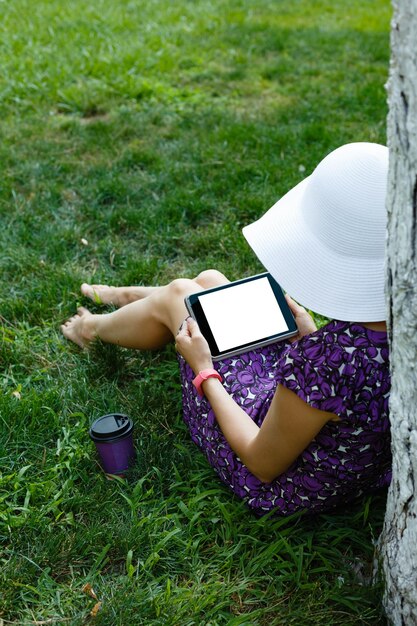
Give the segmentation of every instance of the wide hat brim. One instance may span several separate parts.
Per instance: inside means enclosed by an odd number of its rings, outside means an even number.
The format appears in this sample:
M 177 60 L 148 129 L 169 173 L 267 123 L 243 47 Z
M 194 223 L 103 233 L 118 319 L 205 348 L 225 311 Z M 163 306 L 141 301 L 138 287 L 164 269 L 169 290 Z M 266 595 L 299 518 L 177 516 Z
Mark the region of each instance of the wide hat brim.
M 354 322 L 372 322 L 386 320 L 386 308 L 384 292 L 385 278 L 385 258 L 363 258 L 342 253 L 338 253 L 324 245 L 309 229 L 304 219 L 301 209 L 310 178 L 307 177 L 284 196 L 258 220 L 243 228 L 243 234 L 260 261 L 287 293 L 306 308 L 332 319 Z

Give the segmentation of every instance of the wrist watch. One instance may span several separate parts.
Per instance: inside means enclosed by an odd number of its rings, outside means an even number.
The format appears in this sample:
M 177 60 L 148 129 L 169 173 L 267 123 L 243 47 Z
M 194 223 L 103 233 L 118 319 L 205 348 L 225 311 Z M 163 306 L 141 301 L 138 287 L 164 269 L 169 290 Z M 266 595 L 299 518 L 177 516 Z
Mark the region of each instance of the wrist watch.
M 193 380 L 192 382 L 196 389 L 200 397 L 204 397 L 204 393 L 202 389 L 202 383 L 209 378 L 215 378 L 222 382 L 222 377 L 216 370 L 212 368 L 201 370 Z

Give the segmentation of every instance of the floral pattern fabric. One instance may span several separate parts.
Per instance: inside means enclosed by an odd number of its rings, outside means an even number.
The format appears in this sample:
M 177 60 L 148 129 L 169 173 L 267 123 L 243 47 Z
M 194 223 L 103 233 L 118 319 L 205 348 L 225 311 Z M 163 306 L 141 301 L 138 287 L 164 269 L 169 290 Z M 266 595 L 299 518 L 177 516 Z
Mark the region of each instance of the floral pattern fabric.
M 348 503 L 361 494 L 370 492 L 389 484 L 391 463 L 388 406 L 390 382 L 387 337 L 386 333 L 373 331 L 360 325 L 337 321 L 332 321 L 321 329 L 293 343 L 278 343 L 215 363 L 215 368 L 222 374 L 224 386 L 240 407 L 260 426 L 265 418 L 278 383 L 290 389 L 311 406 L 338 415 L 341 420 L 328 422 L 304 451 L 286 471 L 268 484 L 262 483 L 244 465 L 230 447 L 218 425 L 213 411 L 207 399 L 199 397 L 192 383 L 195 374 L 180 355 L 179 360 L 183 392 L 183 415 L 193 440 L 204 453 L 222 481 L 256 513 L 261 515 L 271 511 L 278 515 L 288 515 L 300 510 L 315 512 L 323 511 Z

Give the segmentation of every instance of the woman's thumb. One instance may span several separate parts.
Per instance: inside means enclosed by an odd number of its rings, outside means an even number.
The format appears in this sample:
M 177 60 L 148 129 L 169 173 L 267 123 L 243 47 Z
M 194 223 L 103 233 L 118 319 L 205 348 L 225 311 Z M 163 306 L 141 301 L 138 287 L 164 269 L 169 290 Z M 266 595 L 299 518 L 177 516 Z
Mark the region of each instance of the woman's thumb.
M 289 294 L 285 294 L 285 298 L 292 312 L 295 316 L 299 315 L 305 312 L 305 308 L 298 304 Z
M 192 335 L 199 331 L 199 327 L 196 321 L 193 317 L 189 316 L 186 321 L 187 321 L 187 323 L 188 329 L 191 335 Z

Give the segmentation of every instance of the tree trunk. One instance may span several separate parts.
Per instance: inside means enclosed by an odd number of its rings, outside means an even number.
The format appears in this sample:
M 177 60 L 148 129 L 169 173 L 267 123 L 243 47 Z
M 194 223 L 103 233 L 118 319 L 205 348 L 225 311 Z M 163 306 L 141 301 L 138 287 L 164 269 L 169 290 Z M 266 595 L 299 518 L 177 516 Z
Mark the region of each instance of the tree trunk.
M 388 619 L 392 624 L 408 626 L 417 625 L 417 394 L 417 138 L 417 0 L 393 0 L 394 11 L 391 34 L 391 62 L 388 89 L 389 96 L 388 141 L 390 158 L 388 188 L 387 299 L 392 385 L 390 400 L 390 412 L 393 458 L 393 479 L 389 490 L 384 528 L 380 539 L 385 587 L 384 605 Z

